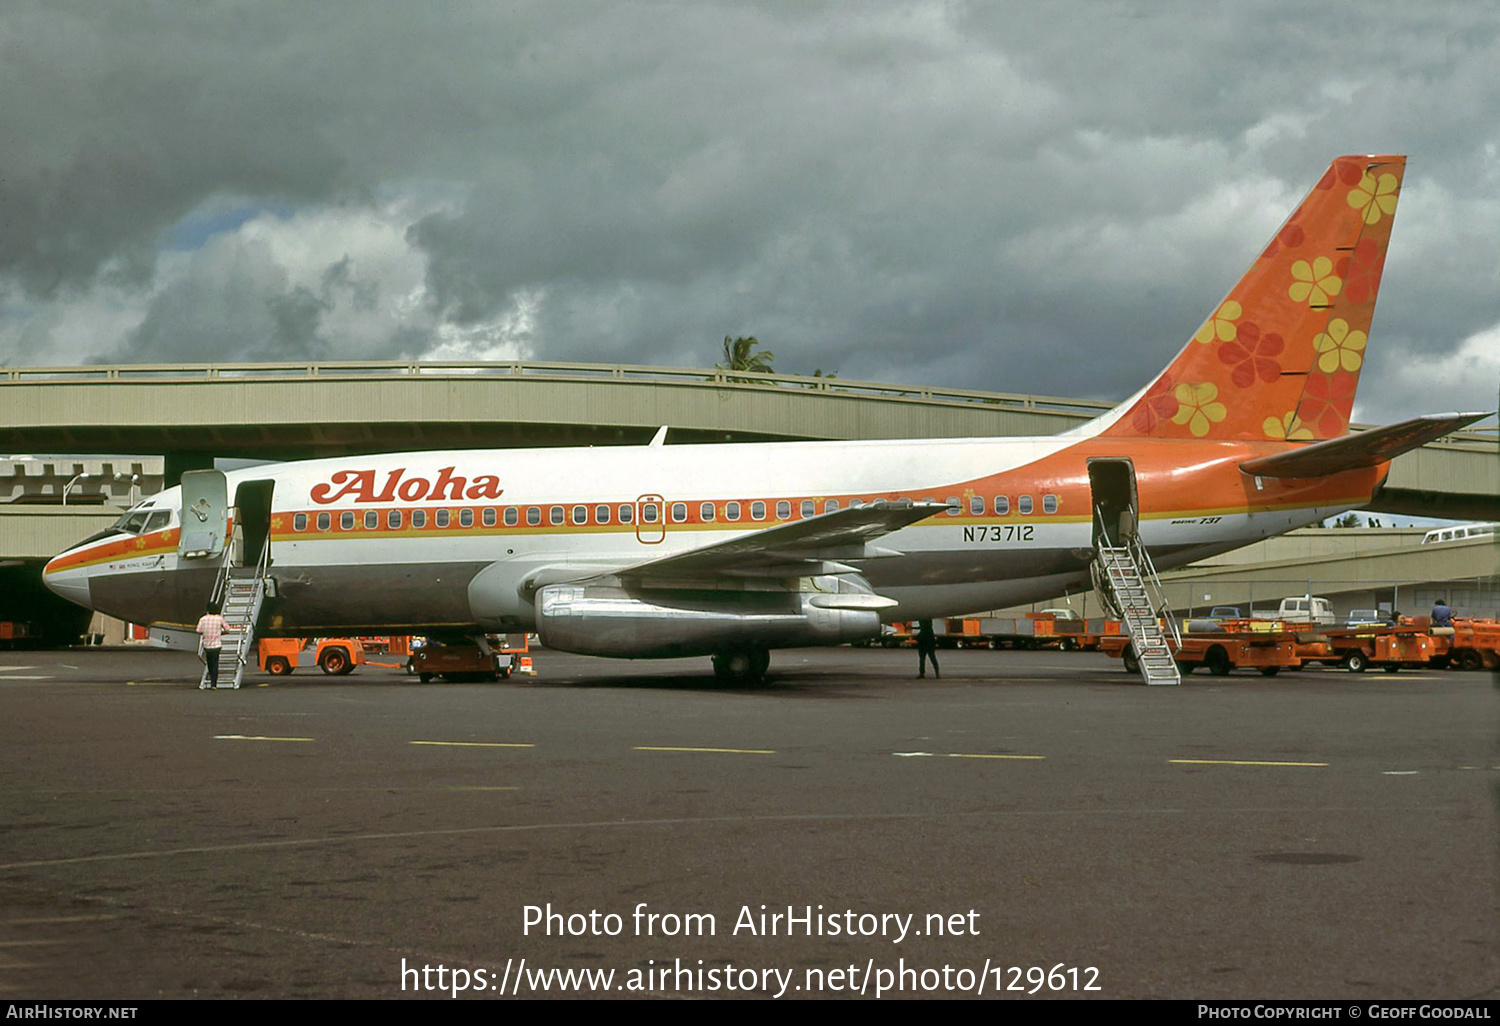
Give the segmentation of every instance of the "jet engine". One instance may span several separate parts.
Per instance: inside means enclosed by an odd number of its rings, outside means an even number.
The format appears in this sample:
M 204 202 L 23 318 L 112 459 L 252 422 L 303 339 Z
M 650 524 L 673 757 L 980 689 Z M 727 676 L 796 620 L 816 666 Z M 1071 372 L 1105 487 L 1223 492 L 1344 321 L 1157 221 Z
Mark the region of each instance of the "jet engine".
M 582 654 L 626 658 L 657 658 L 711 654 L 740 649 L 827 645 L 878 637 L 881 610 L 896 603 L 865 591 L 734 591 L 711 589 L 643 588 L 608 582 L 546 585 L 537 594 L 537 626 L 546 647 Z

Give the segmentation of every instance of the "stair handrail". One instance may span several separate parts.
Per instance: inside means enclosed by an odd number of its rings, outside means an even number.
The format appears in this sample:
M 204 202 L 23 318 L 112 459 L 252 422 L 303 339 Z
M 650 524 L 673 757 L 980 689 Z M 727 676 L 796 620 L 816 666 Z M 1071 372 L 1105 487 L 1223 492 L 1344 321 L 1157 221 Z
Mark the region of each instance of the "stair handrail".
M 1148 549 L 1142 542 L 1138 532 L 1126 542 L 1141 568 L 1141 577 L 1144 585 L 1149 580 L 1148 596 L 1152 599 L 1153 609 L 1169 631 L 1177 648 L 1180 649 L 1182 641 L 1180 631 Z

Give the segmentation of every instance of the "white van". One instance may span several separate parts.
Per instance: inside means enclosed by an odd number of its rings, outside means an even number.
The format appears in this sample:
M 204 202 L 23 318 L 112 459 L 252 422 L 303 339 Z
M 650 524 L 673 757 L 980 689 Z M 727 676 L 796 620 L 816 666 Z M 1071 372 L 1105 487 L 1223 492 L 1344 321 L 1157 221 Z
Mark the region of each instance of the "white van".
M 1334 625 L 1336 621 L 1329 600 L 1322 597 L 1303 596 L 1282 598 L 1277 613 L 1277 619 L 1298 622 L 1307 622 L 1319 625 Z

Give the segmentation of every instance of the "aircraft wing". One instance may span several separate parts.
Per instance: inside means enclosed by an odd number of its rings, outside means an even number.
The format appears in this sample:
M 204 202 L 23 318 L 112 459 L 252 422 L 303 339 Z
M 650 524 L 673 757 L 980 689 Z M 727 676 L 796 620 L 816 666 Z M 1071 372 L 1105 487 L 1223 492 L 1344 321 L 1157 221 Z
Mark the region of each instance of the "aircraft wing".
M 1241 463 L 1241 470 L 1248 474 L 1277 478 L 1305 478 L 1329 475 L 1348 470 L 1374 466 L 1490 415 L 1486 413 L 1445 413 L 1428 415 L 1315 443 L 1293 450 Z
M 944 503 L 878 503 L 836 511 L 766 529 L 733 539 L 639 563 L 613 572 L 612 576 L 637 579 L 685 579 L 728 576 L 759 577 L 845 572 L 853 569 L 837 561 L 899 554 L 869 546 L 870 541 L 948 509 Z

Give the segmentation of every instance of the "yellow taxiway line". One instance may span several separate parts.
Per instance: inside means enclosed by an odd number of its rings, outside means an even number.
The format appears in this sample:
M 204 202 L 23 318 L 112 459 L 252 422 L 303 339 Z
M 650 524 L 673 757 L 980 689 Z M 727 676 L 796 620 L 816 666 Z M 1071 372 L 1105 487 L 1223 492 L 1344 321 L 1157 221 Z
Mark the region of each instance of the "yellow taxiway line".
M 500 748 L 534 748 L 536 744 L 524 743 L 480 742 L 458 741 L 413 740 L 408 742 L 410 745 L 425 746 Z
M 726 754 L 776 754 L 775 750 L 699 747 L 649 746 L 635 746 L 633 750 L 639 751 Z
M 1325 762 L 1260 761 L 1244 760 L 1208 760 L 1186 759 L 1172 759 L 1168 761 L 1173 764 L 1198 765 L 1258 766 L 1279 767 L 1307 767 L 1320 768 L 1330 766 Z

